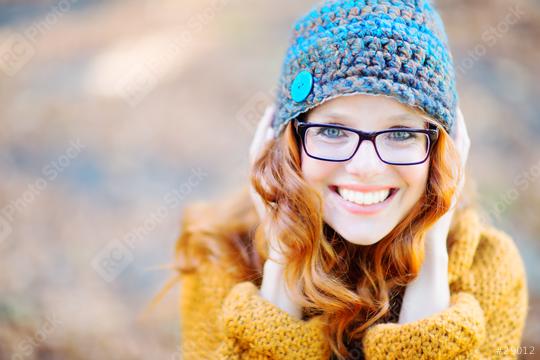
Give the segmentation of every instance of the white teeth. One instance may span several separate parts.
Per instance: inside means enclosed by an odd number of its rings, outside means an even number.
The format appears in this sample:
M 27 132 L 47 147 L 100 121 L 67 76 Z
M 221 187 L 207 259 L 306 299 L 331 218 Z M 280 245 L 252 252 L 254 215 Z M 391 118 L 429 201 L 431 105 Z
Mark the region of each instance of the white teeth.
M 372 192 L 360 192 L 347 189 L 338 188 L 338 192 L 345 200 L 353 202 L 358 204 L 365 205 L 370 205 L 376 203 L 383 202 L 387 197 L 389 195 L 390 189 L 388 189 Z

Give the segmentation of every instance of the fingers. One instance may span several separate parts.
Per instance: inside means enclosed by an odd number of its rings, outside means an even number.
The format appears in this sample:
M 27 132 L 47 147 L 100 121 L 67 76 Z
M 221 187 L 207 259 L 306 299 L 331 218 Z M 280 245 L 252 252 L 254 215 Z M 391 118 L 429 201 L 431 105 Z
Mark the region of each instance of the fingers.
M 271 241 L 269 242 L 268 247 L 268 258 L 276 263 L 281 264 L 285 261 L 285 257 L 281 250 L 277 241 L 272 241 L 271 239 L 273 238 L 270 238 Z
M 455 140 L 459 140 L 461 135 L 462 129 L 461 131 L 463 119 L 463 115 L 459 106 L 458 106 L 456 114 L 456 130 L 455 128 L 454 138 Z
M 467 129 L 463 114 L 460 107 L 458 105 L 457 111 L 456 126 L 455 139 L 456 145 L 461 156 L 462 164 L 464 168 L 467 161 L 470 145 L 470 140 Z
M 255 139 L 259 142 L 257 143 L 261 143 L 264 138 L 266 137 L 266 133 L 269 128 L 270 128 L 273 112 L 273 106 L 268 106 L 265 110 L 264 114 L 259 122 L 257 129 L 256 128 Z
M 264 147 L 267 142 L 273 138 L 273 130 L 271 124 L 274 114 L 275 110 L 273 105 L 267 107 L 256 129 L 252 143 L 250 147 L 250 161 L 253 163 L 257 158 L 260 152 Z
M 456 207 L 462 192 L 466 179 L 465 169 L 468 157 L 470 145 L 470 141 L 463 114 L 461 109 L 458 105 L 457 111 L 456 122 L 456 129 L 454 137 L 454 140 L 461 159 L 462 171 L 460 175 L 452 201 L 451 209 Z
M 250 165 L 253 166 L 259 157 L 266 144 L 273 136 L 273 131 L 271 124 L 274 114 L 274 106 L 268 106 L 260 120 L 254 135 L 252 143 L 250 147 L 249 155 Z M 266 212 L 264 203 L 260 197 L 250 185 L 250 193 L 258 213 L 261 220 L 265 217 Z M 262 183 L 263 188 L 266 188 L 266 184 Z
M 275 113 L 275 108 L 273 105 L 268 108 L 267 107 L 266 117 L 264 120 L 265 125 L 264 126 L 267 130 L 266 134 L 266 138 L 265 140 L 266 142 L 272 139 L 274 135 L 274 130 L 272 127 L 272 121 L 274 117 Z
M 463 114 L 460 108 L 458 106 L 458 128 L 460 137 L 466 144 L 471 141 L 470 140 L 469 138 L 467 129 Z

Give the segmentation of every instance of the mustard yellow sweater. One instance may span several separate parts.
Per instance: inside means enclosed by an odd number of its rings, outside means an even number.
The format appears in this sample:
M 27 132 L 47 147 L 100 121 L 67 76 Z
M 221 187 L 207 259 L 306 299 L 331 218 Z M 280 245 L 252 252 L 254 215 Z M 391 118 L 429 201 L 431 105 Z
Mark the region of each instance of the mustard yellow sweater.
M 519 348 L 528 306 L 528 292 L 523 262 L 512 239 L 503 232 L 480 222 L 477 213 L 471 210 L 465 213 L 450 234 L 455 239 L 449 248 L 449 283 L 451 291 L 451 304 L 449 308 L 423 319 L 408 324 L 384 323 L 374 325 L 368 329 L 363 339 L 365 359 L 487 359 L 516 358 L 515 348 Z M 330 359 L 331 353 L 322 335 L 320 315 L 306 321 L 296 319 L 276 306 L 262 298 L 256 285 L 250 281 L 239 282 L 226 264 L 217 264 L 206 262 L 196 272 L 181 276 L 180 303 L 181 350 L 182 359 Z

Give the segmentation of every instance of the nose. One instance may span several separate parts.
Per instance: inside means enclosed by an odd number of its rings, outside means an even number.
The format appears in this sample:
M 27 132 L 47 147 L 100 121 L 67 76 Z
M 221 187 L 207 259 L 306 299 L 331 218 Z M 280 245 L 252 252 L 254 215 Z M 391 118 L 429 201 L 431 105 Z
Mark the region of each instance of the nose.
M 384 168 L 386 164 L 381 161 L 378 156 L 376 152 L 374 144 L 368 140 L 364 140 L 361 144 L 354 156 L 348 161 L 346 163 L 346 169 L 348 173 L 354 174 L 360 177 L 364 176 L 369 177 L 369 175 L 374 173 L 381 172 Z

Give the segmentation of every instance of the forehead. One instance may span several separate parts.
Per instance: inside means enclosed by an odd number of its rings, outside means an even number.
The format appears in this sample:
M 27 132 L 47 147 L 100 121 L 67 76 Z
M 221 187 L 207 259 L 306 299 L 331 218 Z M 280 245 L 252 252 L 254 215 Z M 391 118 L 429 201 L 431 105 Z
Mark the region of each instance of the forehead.
M 385 127 L 398 125 L 423 127 L 429 119 L 426 115 L 410 106 L 404 104 L 395 99 L 385 96 L 377 96 L 361 94 L 357 94 L 349 96 L 342 96 L 327 101 L 309 111 L 305 118 L 308 122 L 338 123 L 356 128 L 375 129 Z

